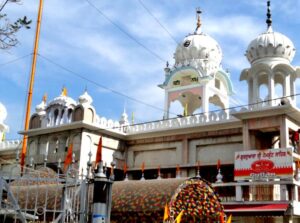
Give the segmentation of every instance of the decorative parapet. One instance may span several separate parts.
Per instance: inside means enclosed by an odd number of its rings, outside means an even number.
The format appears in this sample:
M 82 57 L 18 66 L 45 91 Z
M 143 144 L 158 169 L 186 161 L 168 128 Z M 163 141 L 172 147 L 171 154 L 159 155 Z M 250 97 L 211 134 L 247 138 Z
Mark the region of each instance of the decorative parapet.
M 190 116 L 170 119 L 151 122 L 140 124 L 129 126 L 127 126 L 124 130 L 126 134 L 132 134 L 146 132 L 151 132 L 159 130 L 163 130 L 181 128 L 185 128 L 190 127 L 215 123 L 222 122 L 230 120 L 235 120 L 235 118 L 231 116 L 230 116 L 224 111 L 220 111 L 222 112 L 210 112 L 208 115 L 202 114 Z
M 7 149 L 12 149 L 16 148 L 15 149 L 21 145 L 22 141 L 23 140 L 8 140 L 10 141 L 6 141 L 0 142 L 0 150 Z

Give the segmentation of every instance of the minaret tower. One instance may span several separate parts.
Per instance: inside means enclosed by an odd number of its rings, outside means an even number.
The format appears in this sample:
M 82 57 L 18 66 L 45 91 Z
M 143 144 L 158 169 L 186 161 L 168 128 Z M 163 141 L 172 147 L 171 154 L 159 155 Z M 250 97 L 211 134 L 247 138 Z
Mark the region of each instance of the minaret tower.
M 250 43 L 246 52 L 246 56 L 252 67 L 243 70 L 240 77 L 240 81 L 245 80 L 248 82 L 248 103 L 255 107 L 268 106 L 276 106 L 282 103 L 281 97 L 285 97 L 285 104 L 287 100 L 294 105 L 296 104 L 295 99 L 295 81 L 300 73 L 298 69 L 292 66 L 291 63 L 295 54 L 295 48 L 291 40 L 283 34 L 273 31 L 272 24 L 272 18 L 270 6 L 270 1 L 267 2 L 267 30 L 256 38 Z M 267 97 L 263 96 L 260 89 L 263 84 L 267 87 Z M 282 86 L 276 90 L 276 86 Z
M 201 11 L 198 7 L 196 11 L 197 19 L 196 28 L 194 32 L 186 36 L 181 43 L 179 43 L 174 54 L 175 64 L 170 68 L 168 61 L 165 70 L 165 82 L 158 86 L 165 90 L 165 98 L 164 117 L 165 119 L 169 118 L 170 112 L 170 108 L 173 102 L 179 101 L 183 111 L 178 115 L 183 115 L 185 116 L 194 114 L 196 110 L 200 108 L 207 117 L 209 110 L 209 104 L 212 104 L 221 108 L 227 108 L 229 105 L 229 96 L 232 92 L 232 85 L 229 78 L 229 74 L 221 69 L 222 52 L 218 43 L 208 35 L 202 32 L 201 27 Z

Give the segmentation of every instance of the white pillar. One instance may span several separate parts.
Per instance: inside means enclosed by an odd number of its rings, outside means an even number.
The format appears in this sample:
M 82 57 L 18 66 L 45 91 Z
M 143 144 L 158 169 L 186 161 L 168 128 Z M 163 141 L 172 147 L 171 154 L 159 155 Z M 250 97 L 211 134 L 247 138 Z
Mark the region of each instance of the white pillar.
M 289 135 L 288 128 L 285 117 L 282 117 L 280 128 L 280 147 L 283 148 L 287 148 L 289 145 Z
M 202 105 L 202 109 L 205 116 L 206 116 L 206 120 L 208 119 L 209 113 L 209 94 L 207 86 L 204 86 L 203 89 Z
M 248 102 L 249 104 L 253 103 L 253 79 L 251 78 L 249 79 L 248 80 Z
M 283 94 L 284 97 L 289 96 L 291 93 L 290 79 L 290 75 L 288 75 L 290 74 L 286 75 L 284 79 Z
M 170 104 L 169 102 L 169 98 L 168 94 L 169 95 L 167 90 L 165 88 L 165 97 L 164 112 L 164 119 L 168 119 L 169 117 L 169 108 Z
M 272 99 L 274 99 L 275 91 L 274 76 L 271 74 L 269 74 L 268 77 L 268 97 L 269 95 L 268 99 L 272 101 L 270 101 L 267 103 L 271 106 L 273 106 L 275 103 L 276 102 Z
M 259 95 L 258 82 L 257 78 L 255 75 L 253 78 L 253 97 L 252 101 L 253 100 L 252 102 L 254 103 L 258 102 Z

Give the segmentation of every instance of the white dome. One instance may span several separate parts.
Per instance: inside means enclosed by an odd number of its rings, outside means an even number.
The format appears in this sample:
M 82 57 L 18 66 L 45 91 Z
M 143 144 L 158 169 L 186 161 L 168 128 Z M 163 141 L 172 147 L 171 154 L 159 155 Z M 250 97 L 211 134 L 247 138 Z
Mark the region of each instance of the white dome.
M 78 99 L 80 104 L 91 104 L 93 101 L 92 97 L 86 92 L 88 91 L 85 91 L 84 94 L 79 97 L 79 99 Z
M 0 105 L 0 123 L 4 123 L 2 122 L 6 119 L 7 115 L 7 111 L 5 107 L 1 102 Z
M 271 27 L 266 31 L 268 32 L 263 33 L 260 35 L 250 43 L 246 52 L 246 54 L 247 58 L 250 63 L 254 63 L 258 60 L 264 58 L 271 58 L 282 59 L 286 61 L 286 62 L 290 62 L 293 60 L 295 53 L 295 49 L 294 45 L 290 39 L 284 35 L 280 33 L 276 32 L 273 31 Z
M 62 94 L 61 95 L 55 98 L 49 103 L 48 107 L 52 105 L 57 104 L 67 106 L 72 105 L 76 105 L 76 102 L 71 98 Z
M 222 58 L 222 51 L 218 43 L 212 38 L 208 35 L 199 32 L 195 32 L 194 34 L 189 35 L 183 39 L 182 43 L 177 46 L 176 51 L 174 55 L 175 61 L 175 66 L 177 67 L 189 65 L 193 66 L 196 68 L 200 68 L 205 72 L 205 75 L 213 74 L 219 70 Z
M 42 102 L 36 106 L 36 112 L 39 114 L 45 113 L 46 103 L 43 99 Z

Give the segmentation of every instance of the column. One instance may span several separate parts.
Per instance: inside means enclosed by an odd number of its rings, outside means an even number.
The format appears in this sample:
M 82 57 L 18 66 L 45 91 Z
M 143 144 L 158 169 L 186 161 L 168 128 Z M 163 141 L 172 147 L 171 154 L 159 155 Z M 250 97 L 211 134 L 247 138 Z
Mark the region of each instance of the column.
M 164 119 L 168 119 L 169 117 L 169 105 L 170 107 L 169 101 L 168 92 L 165 88 L 165 97 L 164 112 Z
M 252 103 L 254 103 L 258 102 L 259 95 L 258 82 L 257 78 L 255 75 L 253 78 L 253 96 Z
M 243 124 L 243 149 L 246 150 L 250 150 L 251 148 L 250 140 L 250 136 L 248 126 L 248 121 L 245 121 L 244 119 Z
M 284 97 L 289 96 L 291 95 L 291 91 L 290 88 L 291 90 L 290 81 L 290 76 L 291 75 L 287 74 L 284 79 L 283 94 Z M 291 100 L 290 97 L 289 100 Z
M 274 76 L 271 74 L 269 74 L 268 77 L 268 99 L 272 101 L 270 101 L 267 103 L 271 106 L 275 105 L 275 101 L 273 100 L 274 98 L 275 89 L 274 82 Z
M 282 118 L 280 128 L 280 147 L 283 148 L 287 148 L 289 145 L 289 136 L 288 127 L 287 125 L 285 116 L 282 116 Z
M 209 94 L 207 86 L 205 85 L 203 88 L 202 106 L 202 110 L 206 118 L 206 120 L 208 120 L 209 112 Z

